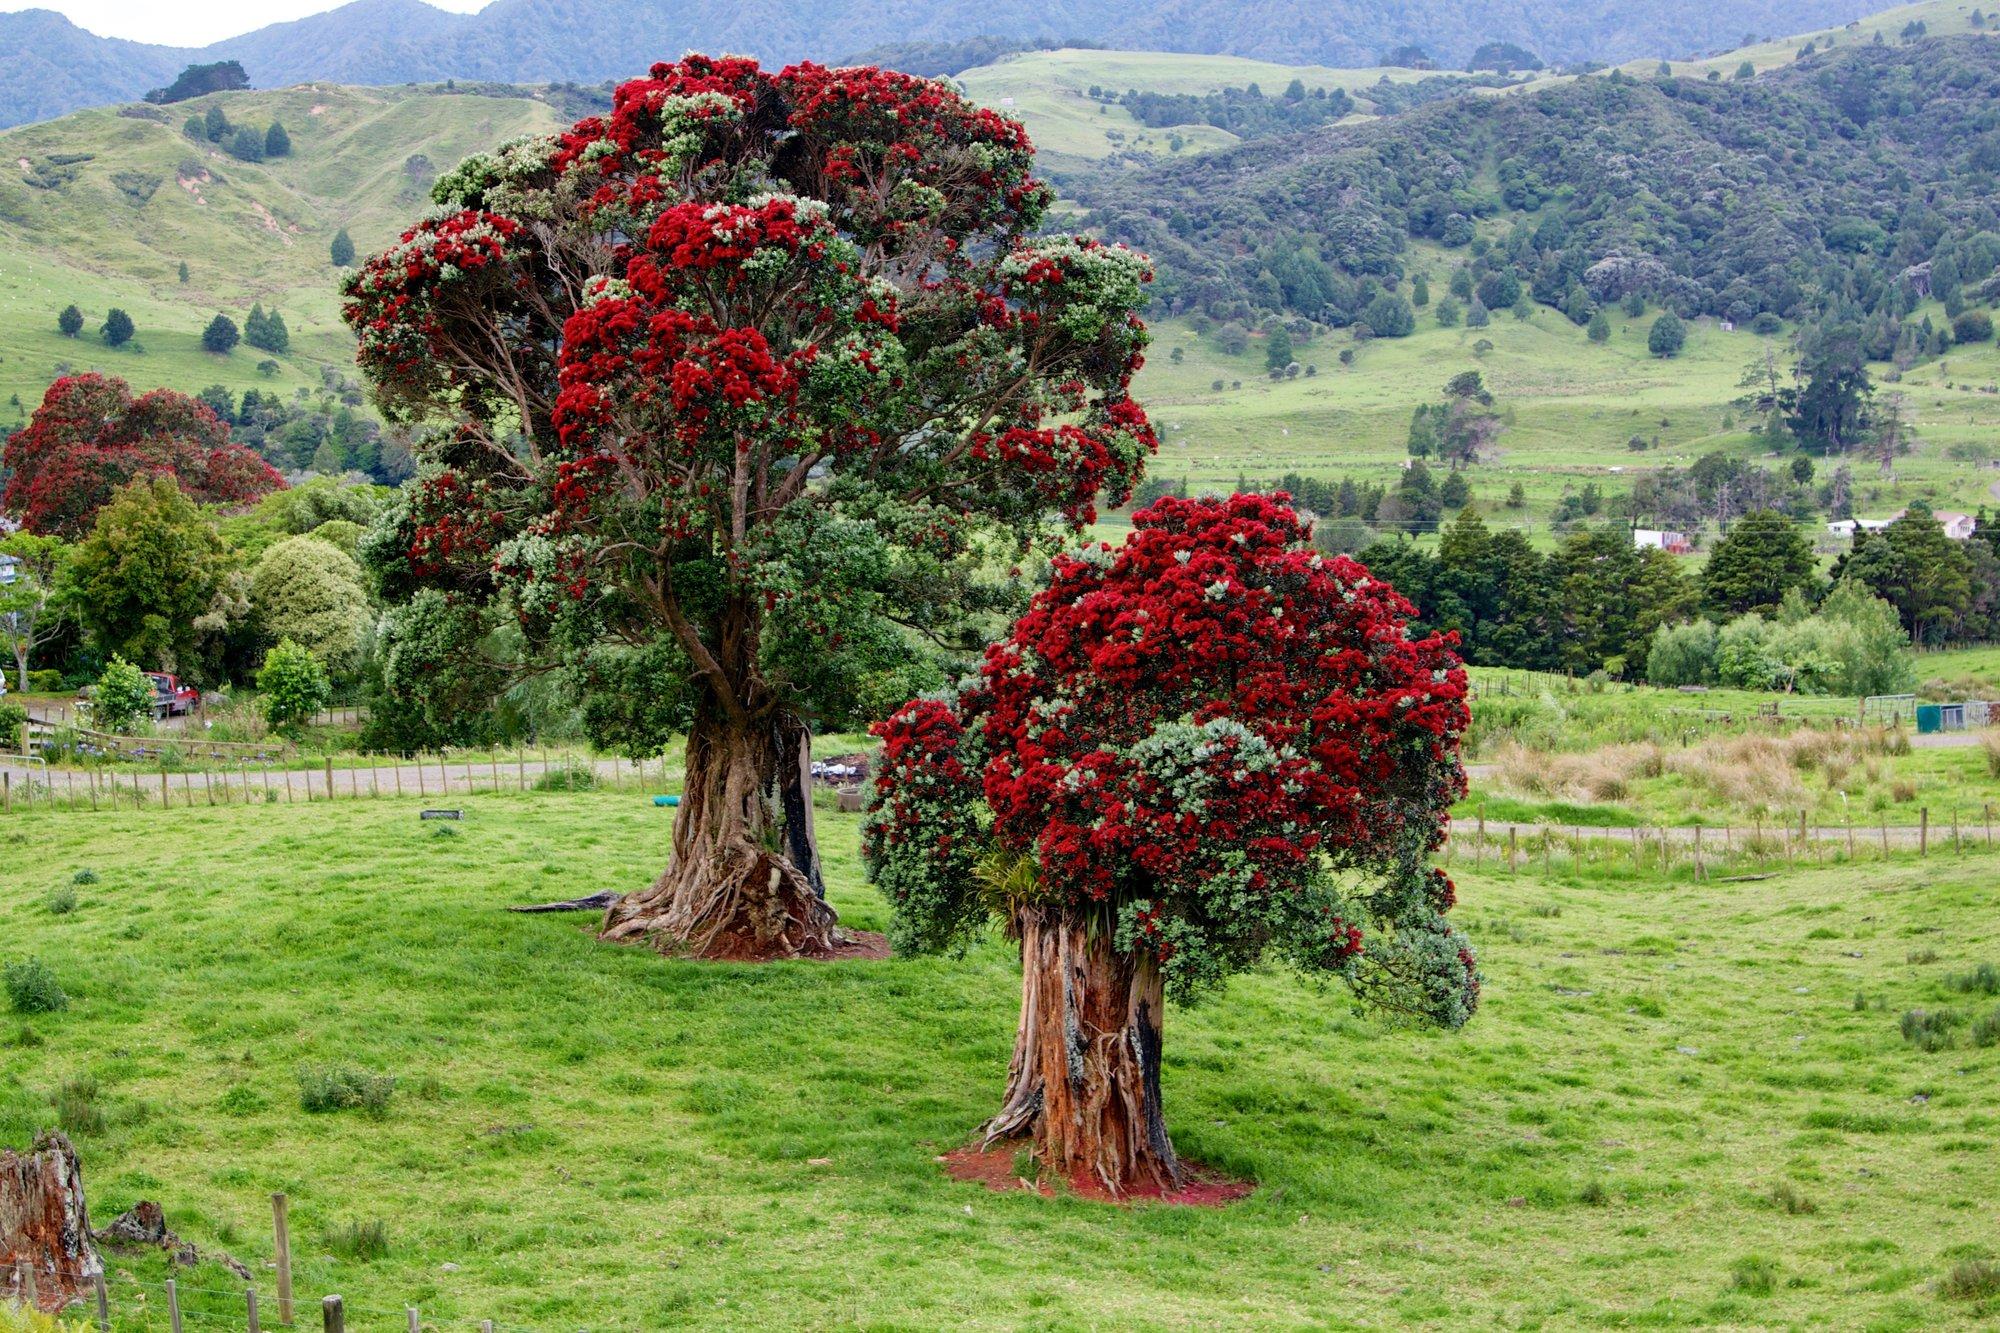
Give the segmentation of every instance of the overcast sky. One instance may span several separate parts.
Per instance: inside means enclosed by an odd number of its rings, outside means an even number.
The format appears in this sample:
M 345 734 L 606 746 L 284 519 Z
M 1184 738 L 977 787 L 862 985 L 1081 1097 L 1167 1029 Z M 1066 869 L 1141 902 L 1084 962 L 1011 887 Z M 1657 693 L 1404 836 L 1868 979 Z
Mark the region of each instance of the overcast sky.
M 343 0 L 0 0 L 0 12 L 37 8 L 58 10 L 78 25 L 97 34 L 177 46 L 201 46 L 266 25 L 336 8 Z M 427 0 L 438 8 L 467 12 L 481 9 L 491 0 Z

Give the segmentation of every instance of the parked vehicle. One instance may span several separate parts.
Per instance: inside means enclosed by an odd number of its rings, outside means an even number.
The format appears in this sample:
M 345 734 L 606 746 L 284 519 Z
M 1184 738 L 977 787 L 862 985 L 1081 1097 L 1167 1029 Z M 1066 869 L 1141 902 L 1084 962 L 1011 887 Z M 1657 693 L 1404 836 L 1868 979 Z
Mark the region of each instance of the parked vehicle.
M 156 721 L 193 712 L 200 704 L 200 694 L 198 690 L 182 684 L 175 675 L 162 672 L 146 672 L 156 691 L 151 713 Z

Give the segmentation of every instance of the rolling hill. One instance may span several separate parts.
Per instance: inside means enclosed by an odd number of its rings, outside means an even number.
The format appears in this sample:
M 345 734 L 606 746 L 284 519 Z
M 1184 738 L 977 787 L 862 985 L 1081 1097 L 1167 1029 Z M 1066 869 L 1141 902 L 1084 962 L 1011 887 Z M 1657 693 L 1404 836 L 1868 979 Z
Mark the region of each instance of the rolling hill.
M 846 0 L 799 6 L 774 0 L 498 0 L 475 15 L 451 15 L 414 0 L 357 0 L 327 13 L 254 31 L 198 50 L 114 42 L 84 32 L 46 10 L 0 15 L 0 124 L 15 124 L 84 106 L 133 99 L 191 61 L 239 59 L 259 88 L 318 80 L 377 85 L 456 78 L 526 82 L 601 82 L 690 49 L 752 53 L 768 61 L 832 60 L 887 43 L 953 40 L 982 35 L 1036 38 L 1071 34 L 1129 49 L 1218 54 L 1355 67 L 1374 65 L 1393 46 L 1420 42 L 1440 64 L 1460 65 L 1481 42 L 1517 42 L 1551 61 L 1614 60 L 1661 54 L 1691 56 L 1741 44 L 1746 34 L 1786 32 L 1850 20 L 1868 11 L 1866 0 L 1746 0 L 1736 5 L 1620 6 L 1585 0 L 1501 0 L 1476 6 L 1461 0 L 1263 0 L 1248 6 L 1213 0 L 1094 0 L 1065 6 L 1035 0 Z
M 166 109 L 93 110 L 0 133 L 0 396 L 17 395 L 31 407 L 60 365 L 117 373 L 139 387 L 272 387 L 255 369 L 263 355 L 245 346 L 222 358 L 200 350 L 200 329 L 219 311 L 240 322 L 254 301 L 283 312 L 293 337 L 278 384 L 318 383 L 320 366 L 349 370 L 353 344 L 339 320 L 329 241 L 344 226 L 362 253 L 386 244 L 426 205 L 429 170 L 447 170 L 466 154 L 556 124 L 556 113 L 539 98 L 485 96 L 428 90 L 306 86 L 280 92 L 225 94 Z M 182 119 L 214 102 L 233 123 L 261 128 L 282 121 L 293 144 L 292 155 L 251 164 L 183 133 Z M 135 344 L 112 350 L 92 335 L 114 304 L 129 311 L 139 328 Z M 71 340 L 57 332 L 55 314 L 73 301 L 86 316 L 86 334 Z

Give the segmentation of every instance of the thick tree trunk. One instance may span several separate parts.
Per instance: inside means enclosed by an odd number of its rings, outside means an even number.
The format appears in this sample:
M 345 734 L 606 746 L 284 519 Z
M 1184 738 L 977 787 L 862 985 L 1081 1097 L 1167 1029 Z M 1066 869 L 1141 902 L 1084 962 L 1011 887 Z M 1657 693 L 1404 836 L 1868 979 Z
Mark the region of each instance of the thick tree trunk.
M 987 1145 L 1014 1136 L 1030 1136 L 1043 1169 L 1077 1184 L 1097 1183 L 1114 1195 L 1176 1192 L 1185 1181 L 1161 1115 L 1160 1081 L 1164 981 L 1152 960 L 1118 955 L 1108 926 L 1053 911 L 1022 909 L 1013 922 L 1021 940 L 1023 983 L 1021 1014 L 1002 1110 L 983 1129 Z
M 824 902 L 810 822 L 810 791 L 804 786 L 801 729 L 796 725 L 737 727 L 715 717 L 696 722 L 688 737 L 683 794 L 674 820 L 672 854 L 666 871 L 650 887 L 624 896 L 607 910 L 601 932 L 604 940 L 647 940 L 667 953 L 719 960 L 833 956 L 836 951 L 836 913 Z
M 41 1135 L 26 1156 L 0 1148 L 0 1299 L 29 1300 L 43 1312 L 56 1312 L 89 1292 L 103 1265 L 92 1243 L 78 1159 L 66 1136 L 52 1131 Z

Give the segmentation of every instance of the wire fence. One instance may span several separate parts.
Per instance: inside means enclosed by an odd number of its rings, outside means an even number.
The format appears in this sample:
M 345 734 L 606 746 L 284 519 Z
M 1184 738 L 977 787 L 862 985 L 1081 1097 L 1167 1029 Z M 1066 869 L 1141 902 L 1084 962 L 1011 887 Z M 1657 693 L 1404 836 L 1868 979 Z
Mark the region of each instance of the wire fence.
M 190 767 L 122 764 L 51 764 L 39 755 L 0 755 L 0 813 L 38 809 L 61 811 L 166 810 L 235 805 L 274 805 L 416 797 L 424 800 L 470 794 L 598 789 L 671 791 L 679 786 L 678 764 L 671 758 L 632 760 L 519 748 L 456 750 L 402 757 L 364 756 L 337 764 L 328 756 L 315 768 L 247 760 Z
M 23 1307 L 62 1315 L 68 1327 L 82 1327 L 78 1317 L 102 1333 L 181 1332 L 189 1326 L 261 1333 L 265 1329 L 320 1329 L 324 1333 L 345 1333 L 348 1318 L 368 1329 L 400 1328 L 412 1333 L 463 1329 L 491 1333 L 525 1333 L 529 1325 L 473 1315 L 427 1311 L 415 1304 L 395 1308 L 356 1304 L 337 1293 L 297 1301 L 292 1272 L 288 1197 L 273 1194 L 273 1286 L 264 1290 L 252 1281 L 235 1288 L 199 1284 L 214 1279 L 192 1269 L 195 1280 L 180 1276 L 147 1282 L 128 1271 L 53 1258 L 38 1262 L 19 1258 L 10 1272 L 0 1273 L 0 1298 Z M 588 1329 L 566 1321 L 562 1327 L 575 1333 L 589 1333 Z
M 1996 808 L 1987 802 L 1974 820 L 1953 809 L 1947 820 L 1933 821 L 1928 807 L 1920 807 L 1916 824 L 1844 822 L 1838 825 L 1814 824 L 1803 810 L 1795 820 L 1755 820 L 1748 826 L 1669 825 L 1604 827 L 1488 821 L 1482 804 L 1470 818 L 1453 821 L 1440 855 L 1445 865 L 1466 864 L 1510 875 L 1538 865 L 1543 874 L 1621 867 L 1629 860 L 1632 871 L 1684 876 L 1698 882 L 1736 874 L 1893 859 L 1994 850 Z

